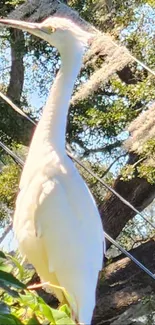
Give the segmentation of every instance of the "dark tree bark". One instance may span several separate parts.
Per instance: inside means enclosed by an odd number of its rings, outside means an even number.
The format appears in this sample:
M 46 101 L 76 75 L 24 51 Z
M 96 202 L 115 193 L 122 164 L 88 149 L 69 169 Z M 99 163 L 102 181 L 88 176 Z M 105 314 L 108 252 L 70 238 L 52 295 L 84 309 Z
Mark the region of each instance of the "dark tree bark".
M 126 257 L 120 256 L 119 258 L 115 258 L 112 263 L 105 268 L 100 275 L 100 279 L 97 292 L 97 303 L 93 318 L 92 324 L 95 325 L 109 325 L 112 323 L 111 320 L 117 319 L 119 315 L 120 315 L 132 305 L 138 303 L 139 300 L 145 296 L 149 295 L 153 292 L 155 292 L 155 281 L 146 274 L 138 267 Z M 155 271 L 155 241 L 152 240 L 134 249 L 129 252 L 146 266 L 154 273 Z M 120 325 L 122 324 L 119 321 L 118 323 Z
M 15 102 L 18 103 L 20 102 L 21 95 L 23 87 L 24 79 L 24 70 L 23 57 L 25 53 L 25 44 L 24 35 L 22 31 L 20 30 L 10 28 L 10 34 L 11 54 L 11 60 L 12 62 L 10 76 L 10 82 L 7 91 L 7 96 Z
M 135 79 L 135 74 L 131 69 L 131 67 L 127 66 L 125 67 L 121 70 L 117 72 L 118 75 L 120 79 L 128 85 L 131 84 L 135 84 L 139 81 L 143 81 L 144 75 L 146 79 L 147 75 L 148 77 L 148 72 L 147 70 L 141 71 L 143 72 L 138 74 L 140 75 L 138 77 L 137 75 Z
M 100 208 L 100 212 L 104 227 L 105 231 L 114 239 L 119 235 L 121 231 L 129 220 L 133 218 L 137 214 L 127 206 L 118 198 L 112 193 L 109 192 Z M 113 188 L 118 193 L 140 211 L 146 208 L 153 200 L 155 196 L 155 186 L 148 183 L 146 179 L 142 178 L 135 177 L 129 181 L 125 181 L 121 180 L 121 176 L 118 176 L 114 183 Z M 135 154 L 130 153 L 129 158 L 128 164 L 133 164 L 139 157 Z M 111 245 L 107 242 L 107 248 Z
M 9 85 L 7 91 L 7 96 L 15 103 L 20 106 L 20 102 L 21 94 L 23 89 L 24 77 L 24 68 L 23 57 L 26 51 L 25 48 L 25 44 L 23 32 L 15 29 L 10 29 L 11 58 L 12 63 L 11 65 L 10 80 Z M 30 141 L 34 126 L 30 122 L 25 120 L 25 118 L 15 112 L 12 107 L 11 107 L 1 99 L 0 100 L 0 136 L 3 141 L 3 135 L 6 142 L 6 136 L 9 143 L 13 140 L 28 146 Z

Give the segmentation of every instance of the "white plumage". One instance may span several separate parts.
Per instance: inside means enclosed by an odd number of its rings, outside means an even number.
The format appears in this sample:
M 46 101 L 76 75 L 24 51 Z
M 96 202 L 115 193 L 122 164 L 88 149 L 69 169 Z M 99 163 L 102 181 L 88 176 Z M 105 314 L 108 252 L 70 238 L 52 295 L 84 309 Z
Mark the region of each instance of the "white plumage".
M 95 295 L 98 273 L 102 266 L 104 234 L 99 214 L 93 198 L 86 185 L 70 159 L 66 154 L 65 147 L 65 132 L 68 107 L 75 80 L 82 64 L 82 57 L 86 46 L 91 35 L 66 18 L 53 17 L 47 19 L 43 22 L 38 24 L 11 20 L 0 20 L 0 23 L 22 29 L 42 38 L 58 49 L 61 55 L 62 65 L 53 85 L 41 119 L 36 129 L 30 148 L 28 156 L 22 175 L 20 183 L 20 192 L 17 199 L 14 217 L 14 229 L 21 251 L 35 267 L 38 273 L 44 281 L 49 281 L 53 284 L 64 287 L 72 298 L 65 297 L 71 306 L 79 322 L 90 324 L 95 303 Z M 52 288 L 60 301 L 63 302 L 65 294 L 61 289 Z

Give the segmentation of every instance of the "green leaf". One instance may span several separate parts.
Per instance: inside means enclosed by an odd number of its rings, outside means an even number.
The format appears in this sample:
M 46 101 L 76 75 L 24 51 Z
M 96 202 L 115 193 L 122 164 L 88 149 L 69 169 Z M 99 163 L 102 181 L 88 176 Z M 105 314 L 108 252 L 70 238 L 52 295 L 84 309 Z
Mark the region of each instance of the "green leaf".
M 4 289 L 9 295 L 15 298 L 18 298 L 19 296 L 18 292 L 12 289 L 11 290 L 9 286 L 8 288 L 8 286 L 4 284 L 5 283 L 0 281 L 0 288 Z
M 21 301 L 22 301 L 24 305 L 28 306 L 32 309 L 34 310 L 38 304 L 37 300 L 37 296 L 35 294 L 31 293 L 27 293 L 26 295 L 20 294 Z
M 0 324 L 3 325 L 23 325 L 23 324 L 18 318 L 13 315 L 9 314 L 9 315 L 4 314 L 0 314 Z
M 9 306 L 5 303 L 4 302 L 0 302 L 0 314 L 10 314 L 10 310 Z
M 54 319 L 56 324 L 63 324 L 61 325 L 65 324 L 66 325 L 71 324 L 75 324 L 75 322 L 69 317 L 68 316 L 66 313 L 66 312 L 59 310 L 54 309 L 52 310 Z
M 63 317 L 65 318 L 61 318 L 58 320 L 56 322 L 57 325 L 65 325 L 63 324 L 68 325 L 76 325 L 76 324 L 72 319 L 68 317 Z
M 41 303 L 41 302 L 38 304 L 39 310 L 41 313 L 42 314 L 51 322 L 53 323 L 51 324 L 56 324 L 55 319 L 53 315 L 53 311 L 52 308 L 51 308 L 47 305 L 45 303 Z
M 35 315 L 28 321 L 27 325 L 40 325 L 40 324 L 36 316 Z
M 61 311 L 65 313 L 68 317 L 71 317 L 71 311 L 68 305 L 66 304 L 62 305 L 59 309 L 59 311 Z
M 13 271 L 13 266 L 12 265 L 8 263 L 9 262 L 3 259 L 1 259 L 0 262 L 0 270 L 3 271 L 10 273 L 11 273 L 12 269 Z
M 26 285 L 21 282 L 17 279 L 10 273 L 3 271 L 0 270 L 0 285 L 3 284 L 7 286 L 9 286 L 19 289 L 26 289 Z
M 30 307 L 37 315 L 44 315 L 48 320 L 54 324 L 55 324 L 55 320 L 53 314 L 53 309 L 48 306 L 41 297 L 39 297 L 36 295 L 32 293 L 28 293 L 30 294 L 22 295 L 20 293 L 20 296 L 22 301 L 25 305 Z
M 59 310 L 53 309 L 45 303 L 45 301 L 40 297 L 33 293 L 31 293 L 24 295 L 20 294 L 21 299 L 24 304 L 24 305 L 28 306 L 34 311 L 37 316 L 41 316 L 44 315 L 44 317 L 50 321 L 53 324 L 67 325 L 72 324 L 74 325 L 75 323 L 70 317 L 70 311 L 67 305 L 63 305 Z
M 5 259 L 7 258 L 3 251 L 0 251 L 0 258 Z
M 20 277 L 21 280 L 24 274 L 24 268 L 23 267 L 16 258 L 10 255 L 7 255 L 15 265 L 18 269 Z

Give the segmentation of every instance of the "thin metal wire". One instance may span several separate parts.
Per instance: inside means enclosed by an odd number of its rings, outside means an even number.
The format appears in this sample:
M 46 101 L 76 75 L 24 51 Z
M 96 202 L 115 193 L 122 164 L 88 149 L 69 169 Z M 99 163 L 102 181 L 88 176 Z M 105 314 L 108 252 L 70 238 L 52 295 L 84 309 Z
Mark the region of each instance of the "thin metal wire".
M 118 243 L 109 235 L 105 232 L 104 233 L 106 238 L 115 246 L 124 254 L 131 260 L 140 268 L 148 275 L 154 280 L 155 280 L 155 275 L 147 268 L 132 255 L 126 250 Z M 18 162 L 23 168 L 24 162 L 22 160 L 5 145 L 1 142 L 0 143 L 0 147 L 2 143 L 2 148 L 12 157 L 13 157 L 16 162 Z M 71 159 L 75 159 L 72 157 L 71 156 L 70 152 L 69 155 L 71 158 Z M 79 164 L 83 167 L 81 164 L 81 163 Z
M 124 254 L 131 260 L 139 267 L 154 280 L 155 280 L 155 274 L 154 274 L 140 262 L 132 255 L 127 251 L 117 242 L 112 238 L 105 232 L 104 232 L 106 239 L 107 239 L 114 245 Z
M 128 51 L 126 54 L 126 55 L 130 57 L 136 62 L 140 65 L 146 70 L 151 73 L 151 74 L 155 76 L 155 71 L 154 71 L 149 67 L 141 61 L 138 59 Z M 111 40 L 110 41 L 114 46 L 119 47 L 120 47 L 120 44 L 118 44 L 115 42 Z
M 19 108 L 18 107 L 18 106 L 13 103 L 11 99 L 7 98 L 9 97 L 5 95 L 1 92 L 0 93 L 0 97 L 10 105 L 16 112 L 24 117 L 28 120 L 35 125 L 37 124 L 25 113 Z
M 12 151 L 3 143 L 0 141 L 0 147 L 10 155 L 13 159 L 19 166 L 23 166 L 24 164 L 24 163 L 21 158 L 20 158 Z

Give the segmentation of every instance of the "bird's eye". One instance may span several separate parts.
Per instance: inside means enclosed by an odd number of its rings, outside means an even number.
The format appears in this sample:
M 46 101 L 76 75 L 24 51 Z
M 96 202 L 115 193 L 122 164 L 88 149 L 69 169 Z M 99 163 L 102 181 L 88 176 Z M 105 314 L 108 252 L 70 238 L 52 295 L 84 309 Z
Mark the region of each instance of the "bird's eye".
M 51 33 L 55 32 L 55 28 L 51 26 L 43 26 L 42 29 L 45 33 L 49 34 L 53 34 Z
M 47 29 L 49 32 L 50 33 L 51 33 L 55 32 L 55 28 L 51 26 L 48 26 Z

